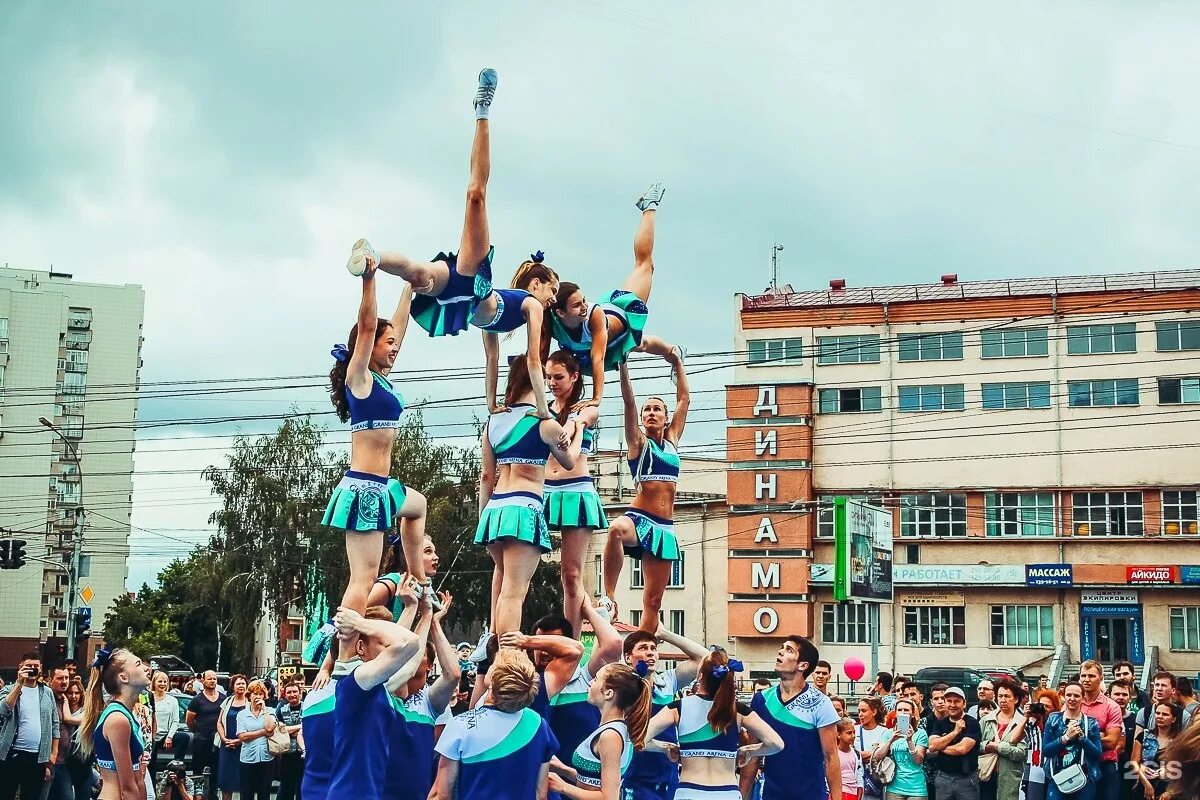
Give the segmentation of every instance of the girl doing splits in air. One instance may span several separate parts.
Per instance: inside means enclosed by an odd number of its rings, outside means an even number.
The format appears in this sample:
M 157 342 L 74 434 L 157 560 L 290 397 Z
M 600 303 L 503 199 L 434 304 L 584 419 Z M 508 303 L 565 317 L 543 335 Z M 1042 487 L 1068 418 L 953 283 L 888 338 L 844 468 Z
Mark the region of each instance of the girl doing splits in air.
M 673 507 L 680 466 L 677 448 L 685 426 L 690 397 L 682 361 L 676 352 L 668 356 L 676 376 L 676 406 L 674 414 L 669 418 L 665 401 L 658 397 L 649 397 L 639 410 L 626 363 L 620 366 L 620 375 L 626 439 L 629 443 L 628 462 L 638 492 L 627 511 L 612 523 L 604 554 L 603 572 L 605 593 L 599 605 L 615 617 L 616 608 L 613 600 L 625 554 L 642 562 L 644 585 L 641 629 L 651 633 L 657 631 L 663 594 L 670 576 L 671 563 L 681 557 L 673 526 Z
M 499 351 L 497 334 L 514 331 L 525 324 L 528 328 L 527 366 L 532 386 L 544 385 L 540 359 L 544 309 L 553 301 L 558 284 L 557 275 L 542 263 L 541 251 L 520 266 L 509 289 L 492 288 L 492 261 L 495 249 L 491 247 L 486 206 L 486 189 L 490 174 L 490 146 L 489 111 L 499 79 L 494 68 L 481 70 L 475 99 L 476 125 L 471 155 L 464 224 L 458 253 L 439 253 L 432 262 L 418 261 L 398 252 L 377 252 L 365 238 L 355 243 L 347 267 L 352 274 L 360 275 L 372 261 L 381 270 L 405 279 L 417 294 L 412 303 L 412 316 L 431 336 L 456 335 L 472 324 L 482 329 L 488 366 L 487 389 L 489 411 L 499 410 L 495 404 Z M 534 401 L 540 418 L 549 418 L 544 397 L 540 395 Z
M 544 515 L 542 499 L 547 460 L 551 454 L 559 464 L 570 470 L 579 452 L 582 429 L 577 430 L 573 441 L 569 443 L 561 425 L 554 419 L 541 420 L 529 414 L 536 394 L 543 393 L 540 385 L 535 393 L 521 360 L 514 360 L 510 366 L 505 397 L 505 410 L 490 415 L 483 429 L 480 511 L 475 543 L 486 547 L 495 564 L 491 597 L 491 628 L 499 634 L 520 630 L 522 604 L 542 553 L 551 551 L 551 542 Z
M 579 363 L 569 351 L 559 350 L 549 356 L 546 366 L 546 372 L 552 397 L 551 410 L 571 441 L 581 429 L 580 450 L 572 468 L 566 469 L 556 462 L 547 464 L 545 487 L 545 510 L 549 530 L 560 532 L 562 537 L 561 568 L 563 591 L 563 615 L 570 623 L 574 632 L 580 630 L 585 593 L 582 578 L 582 569 L 591 536 L 597 532 L 607 532 L 609 523 L 589 469 L 588 456 L 594 448 L 599 409 L 590 405 L 573 411 L 583 393 L 584 386 Z
M 632 351 L 655 354 L 669 359 L 673 351 L 682 359 L 682 352 L 656 337 L 643 334 L 648 316 L 647 305 L 652 287 L 654 270 L 653 254 L 656 211 L 666 190 L 661 183 L 655 183 L 635 202 L 642 215 L 634 240 L 634 267 L 620 289 L 612 291 L 601 303 L 589 304 L 578 284 L 565 282 L 560 285 L 552 305 L 551 334 L 561 348 L 568 350 L 577 357 L 583 370 L 590 371 L 593 380 L 591 398 L 576 405 L 599 405 L 603 396 L 604 372 L 618 369 Z
M 406 286 L 391 321 L 377 317 L 374 262 L 362 274 L 362 296 L 357 323 L 351 330 L 346 345 L 336 345 L 332 353 L 336 362 L 330 373 L 331 399 L 340 420 L 351 422 L 351 467 L 332 494 L 322 524 L 345 530 L 350 579 L 340 605 L 364 613 L 371 588 L 379 573 L 385 533 L 398 515 L 401 519 L 401 541 L 408 571 L 432 593 L 424 568 L 423 550 L 426 506 L 425 496 L 389 477 L 393 449 L 405 401 L 388 380 L 407 328 L 412 290 Z

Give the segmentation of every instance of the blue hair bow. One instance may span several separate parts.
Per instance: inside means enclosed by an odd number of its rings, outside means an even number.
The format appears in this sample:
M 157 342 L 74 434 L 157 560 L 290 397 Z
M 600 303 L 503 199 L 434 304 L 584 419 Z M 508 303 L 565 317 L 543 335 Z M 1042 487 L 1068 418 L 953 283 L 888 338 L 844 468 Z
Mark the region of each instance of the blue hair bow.
M 337 362 L 345 362 L 349 360 L 350 356 L 347 346 L 344 344 L 335 344 L 331 351 L 331 355 Z
M 93 661 L 92 660 L 91 667 L 103 670 L 108 664 L 111 656 L 111 649 L 101 648 L 96 651 Z
M 736 659 L 729 659 L 728 665 L 731 670 L 735 672 L 742 672 L 745 668 L 743 663 Z
M 711 672 L 712 676 L 719 680 L 732 671 L 737 672 L 744 671 L 744 665 L 739 661 L 735 659 L 730 659 L 728 664 L 721 664 L 713 666 Z
M 644 678 L 649 674 L 649 667 L 647 662 L 643 660 L 638 660 L 634 668 L 639 677 Z
M 530 257 L 533 262 L 540 264 L 543 263 L 545 259 L 545 255 L 542 250 L 538 250 L 533 254 L 532 253 Z

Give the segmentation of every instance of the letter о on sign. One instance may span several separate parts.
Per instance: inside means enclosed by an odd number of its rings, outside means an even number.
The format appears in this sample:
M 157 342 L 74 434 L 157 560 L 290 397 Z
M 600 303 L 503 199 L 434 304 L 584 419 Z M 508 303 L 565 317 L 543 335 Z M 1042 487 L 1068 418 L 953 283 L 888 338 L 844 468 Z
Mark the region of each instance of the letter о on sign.
M 755 630 L 761 634 L 767 635 L 775 632 L 779 626 L 779 618 L 777 613 L 772 607 L 761 607 L 754 612 L 753 623 Z

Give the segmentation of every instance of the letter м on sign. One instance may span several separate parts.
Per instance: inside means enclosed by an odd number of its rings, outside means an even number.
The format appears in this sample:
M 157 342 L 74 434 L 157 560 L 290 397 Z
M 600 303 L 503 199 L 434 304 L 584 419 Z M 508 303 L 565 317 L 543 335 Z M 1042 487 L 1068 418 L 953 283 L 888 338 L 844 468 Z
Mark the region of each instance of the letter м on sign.
M 753 562 L 751 572 L 752 587 L 756 589 L 779 589 L 781 585 L 780 574 L 780 564 L 777 562 L 768 563 L 765 568 L 761 562 Z

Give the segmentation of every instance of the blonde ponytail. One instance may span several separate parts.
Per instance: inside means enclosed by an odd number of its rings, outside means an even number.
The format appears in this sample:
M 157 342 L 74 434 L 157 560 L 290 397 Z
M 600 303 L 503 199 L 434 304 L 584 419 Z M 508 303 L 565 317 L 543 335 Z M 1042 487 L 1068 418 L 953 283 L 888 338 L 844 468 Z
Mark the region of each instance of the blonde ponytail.
M 123 669 L 123 664 L 130 655 L 128 650 L 122 648 L 111 651 L 99 650 L 91 667 L 89 680 L 85 693 L 85 701 L 80 724 L 77 733 L 77 740 L 82 755 L 86 757 L 92 753 L 97 724 L 105 705 L 104 690 L 114 697 L 120 689 L 117 678 Z

